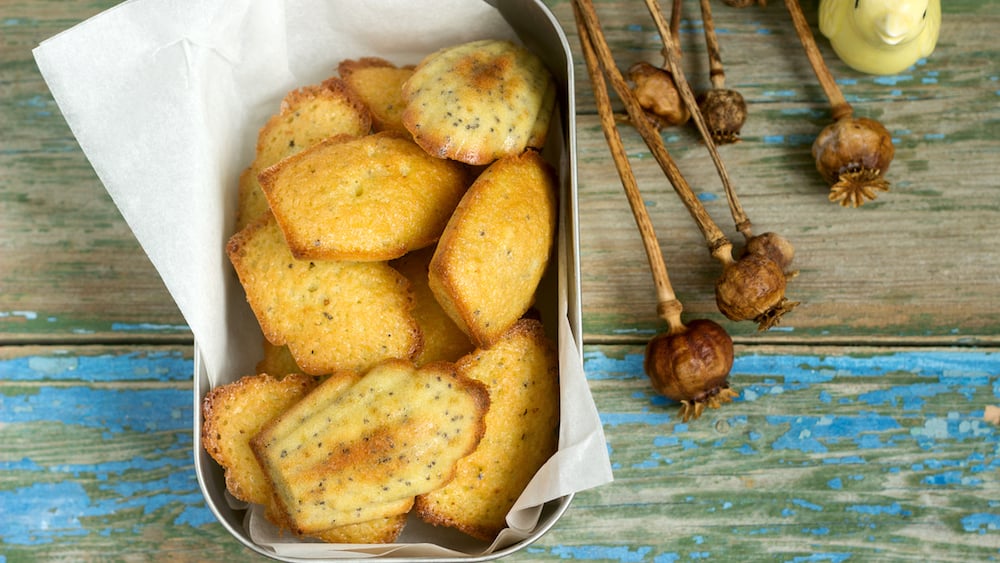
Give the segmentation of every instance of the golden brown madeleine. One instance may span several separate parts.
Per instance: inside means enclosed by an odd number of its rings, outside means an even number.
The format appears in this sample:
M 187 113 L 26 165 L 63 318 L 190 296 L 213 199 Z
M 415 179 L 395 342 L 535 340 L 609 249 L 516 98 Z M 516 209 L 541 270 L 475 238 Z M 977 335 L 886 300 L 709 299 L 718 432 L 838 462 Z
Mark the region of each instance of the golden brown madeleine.
M 433 246 L 411 252 L 389 263 L 410 281 L 415 303 L 413 314 L 421 328 L 423 336 L 423 349 L 415 361 L 418 366 L 435 361 L 455 361 L 471 351 L 474 347 L 468 335 L 460 328 L 454 322 L 441 307 L 430 288 L 428 278 L 429 264 L 435 250 Z
M 338 74 L 369 110 L 372 118 L 372 126 L 374 131 L 392 131 L 409 135 L 402 122 L 402 116 L 406 103 L 403 97 L 403 85 L 415 71 L 413 65 L 399 67 L 384 59 L 377 57 L 365 57 L 358 59 L 343 60 L 338 66 Z
M 446 312 L 468 334 L 477 346 L 486 348 L 500 338 L 533 304 L 537 287 L 545 271 L 553 246 L 557 217 L 557 186 L 554 172 L 536 151 L 529 150 L 520 155 L 499 160 L 486 169 L 469 188 L 449 222 L 439 242 L 429 270 L 430 287 Z
M 456 362 L 459 374 L 483 383 L 489 389 L 491 404 L 485 420 L 486 431 L 476 451 L 458 461 L 455 479 L 443 487 L 417 497 L 415 508 L 421 518 L 434 524 L 453 527 L 479 539 L 491 542 L 506 525 L 505 517 L 531 479 L 557 449 L 559 416 L 559 383 L 558 358 L 554 344 L 546 337 L 543 326 L 536 320 L 522 319 L 498 342 L 488 350 L 476 350 Z
M 239 181 L 237 221 L 235 233 L 260 216 L 267 208 L 267 203 L 256 176 L 264 169 L 291 155 L 301 151 L 328 137 L 343 134 L 358 136 L 367 134 L 371 131 L 372 118 L 364 104 L 341 79 L 333 77 L 320 84 L 302 87 L 288 92 L 282 100 L 278 111 L 272 115 L 258 133 L 254 162 L 241 174 Z
M 259 178 L 272 210 L 293 254 L 300 258 L 337 260 L 376 261 L 396 258 L 411 250 L 428 246 L 436 241 L 469 184 L 468 172 L 461 163 L 435 158 L 426 153 L 410 139 L 394 133 L 378 133 L 362 137 L 339 136 L 328 139 L 263 171 Z
M 202 445 L 212 458 L 224 469 L 227 489 L 236 499 L 265 505 L 269 503 L 273 494 L 250 448 L 249 439 L 269 422 L 287 409 L 316 386 L 318 382 L 314 377 L 298 374 L 289 375 L 280 379 L 265 373 L 241 378 L 234 382 L 214 388 L 202 400 Z
M 317 85 L 310 85 L 291 91 L 283 98 L 279 111 L 271 117 L 259 131 L 256 149 L 256 161 L 260 170 L 276 163 L 286 157 L 311 147 L 327 137 L 344 134 L 359 136 L 368 134 L 371 129 L 371 116 L 364 104 L 340 78 L 332 77 Z
M 407 105 L 402 117 L 404 125 L 419 145 L 432 155 L 476 165 L 486 164 L 504 156 L 520 154 L 527 148 L 540 148 L 544 145 L 555 104 L 555 84 L 551 74 L 540 59 L 530 51 L 511 42 L 498 40 L 480 40 L 444 48 L 425 57 L 417 66 L 413 75 L 404 85 L 403 92 Z
M 422 339 L 419 327 L 411 312 L 414 303 L 407 279 L 383 262 L 310 261 L 293 258 L 272 215 L 268 215 L 231 237 L 226 249 L 264 335 L 274 345 L 286 345 L 297 364 L 308 374 L 322 375 L 345 369 L 363 370 L 387 358 L 413 358 L 421 351 Z
M 233 232 L 238 232 L 268 211 L 269 207 L 265 196 L 257 178 L 260 170 L 255 162 L 244 169 L 238 180 L 238 201 L 235 228 Z
M 404 528 L 408 517 L 409 507 L 397 514 L 359 523 L 336 527 L 318 532 L 310 535 L 328 543 L 361 544 L 380 544 L 391 543 L 395 541 Z
M 397 515 L 410 509 L 414 497 L 444 485 L 453 478 L 456 461 L 475 450 L 484 432 L 483 418 L 489 407 L 489 394 L 481 383 L 457 375 L 453 363 L 439 362 L 418 368 L 406 360 L 389 360 L 372 368 L 348 388 L 326 381 L 253 438 L 251 445 L 275 491 L 285 524 L 296 534 L 314 534 L 330 528 Z

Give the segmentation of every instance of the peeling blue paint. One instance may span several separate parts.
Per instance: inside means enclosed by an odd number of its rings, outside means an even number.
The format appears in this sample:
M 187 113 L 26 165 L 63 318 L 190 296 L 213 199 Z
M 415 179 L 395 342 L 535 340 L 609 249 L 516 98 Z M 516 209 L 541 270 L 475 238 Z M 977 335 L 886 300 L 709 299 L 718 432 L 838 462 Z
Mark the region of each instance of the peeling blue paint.
M 974 513 L 962 518 L 961 523 L 965 531 L 981 534 L 985 534 L 988 532 L 996 532 L 1000 531 L 1000 514 L 992 513 Z
M 788 135 L 765 135 L 762 139 L 765 144 L 777 144 L 791 146 L 811 146 L 815 139 L 815 135 L 797 134 L 792 134 Z
M 801 499 L 792 499 L 792 503 L 797 506 L 818 512 L 823 511 L 823 507 L 814 503 Z
M 644 547 L 633 549 L 626 546 L 608 546 L 598 545 L 570 546 L 560 545 L 552 548 L 551 553 L 561 558 L 579 560 L 596 560 L 617 561 L 623 563 L 633 563 L 643 561 L 650 552 L 652 548 Z
M 92 530 L 93 524 L 84 525 L 82 520 L 108 516 L 130 509 L 141 509 L 144 514 L 179 505 L 184 508 L 173 524 L 199 526 L 216 521 L 207 507 L 194 478 L 194 471 L 190 470 L 180 476 L 192 482 L 183 488 L 166 488 L 164 483 L 149 483 L 138 493 L 131 497 L 91 498 L 81 484 L 70 480 L 51 483 L 38 483 L 11 490 L 0 490 L 0 511 L 4 525 L 3 542 L 14 545 L 30 545 L 49 544 L 64 538 L 92 534 L 109 535 L 117 530 L 108 527 Z M 168 484 L 177 487 L 177 483 Z
M 69 381 L 92 382 L 125 381 L 190 381 L 193 373 L 193 360 L 178 352 L 161 352 L 83 356 L 68 352 L 39 355 L 0 360 L 0 380 L 11 381 Z
M 997 428 L 981 420 L 984 386 L 1000 398 L 1000 354 L 980 352 L 942 353 L 915 352 L 864 357 L 769 356 L 747 355 L 736 358 L 733 379 L 752 374 L 758 383 L 740 388 L 738 401 L 777 400 L 782 393 L 809 393 L 811 387 L 847 378 L 876 378 L 898 371 L 916 374 L 927 381 L 910 386 L 863 392 L 848 384 L 834 396 L 826 390 L 816 393 L 818 413 L 828 404 L 858 403 L 894 413 L 889 417 L 870 413 L 766 416 L 767 432 L 751 430 L 762 419 L 731 416 L 727 435 L 700 439 L 684 436 L 690 426 L 677 421 L 675 409 L 655 408 L 675 404 L 654 392 L 633 392 L 633 399 L 649 408 L 638 412 L 600 414 L 604 425 L 670 425 L 667 433 L 650 438 L 653 448 L 727 448 L 749 456 L 766 449 L 810 452 L 821 451 L 847 440 L 868 456 L 870 451 L 899 445 L 900 440 L 916 441 L 929 453 L 904 471 L 923 472 L 911 478 L 931 487 L 981 486 L 989 472 L 1000 468 L 996 454 Z M 176 445 L 186 453 L 179 458 L 163 452 L 98 464 L 68 464 L 48 467 L 28 458 L 0 460 L 0 471 L 44 472 L 47 480 L 55 473 L 70 478 L 96 475 L 97 489 L 111 498 L 90 499 L 84 490 L 70 481 L 36 485 L 0 494 L 0 522 L 13 510 L 28 510 L 28 496 L 52 493 L 47 502 L 39 501 L 40 510 L 54 509 L 50 523 L 58 528 L 40 531 L 32 513 L 13 515 L 23 524 L 19 541 L 40 543 L 87 532 L 72 519 L 130 509 L 149 513 L 169 508 L 176 514 L 176 525 L 198 525 L 215 521 L 204 506 L 189 461 L 192 407 L 189 389 L 145 389 L 121 391 L 43 385 L 33 388 L 34 395 L 0 396 L 0 412 L 5 425 L 50 421 L 101 429 L 108 440 L 125 431 L 176 431 Z M 191 361 L 175 355 L 122 358 L 120 367 L 97 368 L 102 361 L 114 367 L 115 357 L 77 358 L 53 355 L 0 362 L 0 378 L 28 381 L 180 381 L 190 377 Z M 596 545 L 552 548 L 551 555 L 571 559 L 679 561 L 707 557 L 708 552 L 653 554 L 650 548 Z M 617 360 L 592 351 L 585 356 L 585 367 L 590 380 L 627 380 L 644 378 L 640 353 Z M 849 467 L 870 463 L 859 455 L 825 456 L 808 460 L 788 453 L 790 467 L 810 464 L 843 465 L 825 469 L 830 490 L 844 490 L 846 482 L 863 480 L 862 469 Z M 962 530 L 980 535 L 1000 531 L 1000 521 L 986 506 L 996 509 L 1000 504 L 983 503 L 962 520 Z M 900 504 L 858 504 L 844 509 L 859 516 L 867 528 L 875 515 L 905 518 L 912 514 Z M 990 450 L 963 451 L 956 460 L 934 455 L 941 440 L 970 441 L 995 444 Z M 794 499 L 792 506 L 781 509 L 785 518 L 825 508 L 806 499 Z M 955 410 L 941 415 L 914 413 L 908 405 L 923 411 L 943 394 Z M 633 464 L 639 470 L 673 463 L 660 452 L 652 451 L 646 460 Z M 898 473 L 902 470 L 872 453 L 875 481 L 881 472 Z M 716 498 L 695 500 L 708 511 L 730 509 L 733 503 Z M 159 470 L 158 478 L 147 483 L 129 481 L 123 476 L 128 469 L 143 474 Z M 804 522 L 803 533 L 821 537 L 831 531 L 818 523 Z M 836 561 L 843 554 L 819 553 L 801 561 Z M 62 506 L 53 506 L 53 497 L 78 494 Z M 88 533 L 107 535 L 123 532 L 109 526 Z M 780 529 L 763 528 L 739 533 L 781 533 Z M 966 411 L 958 406 L 962 400 L 977 402 Z
M 921 376 L 938 377 L 963 374 L 967 375 L 996 376 L 1000 371 L 1000 354 L 985 352 L 900 352 L 900 353 L 861 357 L 853 356 L 764 355 L 756 354 L 739 355 L 734 362 L 733 373 L 758 373 L 784 375 L 786 379 L 804 383 L 818 383 L 830 381 L 835 377 L 870 377 L 896 372 L 911 372 Z
M 162 431 L 190 431 L 193 418 L 193 409 L 190 390 L 170 389 L 144 389 L 134 390 L 93 388 L 85 387 L 57 388 L 45 386 L 40 388 L 33 395 L 19 395 L 11 396 L 0 394 L 0 409 L 5 424 L 22 424 L 49 421 L 91 428 L 99 428 L 113 434 L 129 431 L 143 432 Z
M 913 75 L 890 75 L 888 76 L 877 76 L 872 79 L 873 83 L 881 85 L 893 86 L 903 82 L 908 82 L 913 80 Z
M 921 443 L 929 443 L 936 439 L 955 439 L 959 440 L 970 439 L 978 440 L 987 437 L 996 437 L 996 428 L 982 421 L 980 416 L 971 415 L 965 416 L 955 413 L 950 413 L 945 417 L 931 417 L 926 420 L 923 427 L 910 429 L 910 434 Z
M 591 380 L 605 380 L 632 379 L 645 377 L 643 370 L 643 356 L 639 354 L 629 354 L 620 359 L 609 357 L 600 352 L 586 352 L 584 356 L 584 365 L 587 378 Z
M 679 444 L 679 439 L 674 436 L 656 436 L 653 441 L 653 445 L 656 447 L 668 447 L 675 446 Z
M 989 352 L 964 351 L 960 352 L 904 352 L 874 356 L 827 356 L 746 354 L 735 357 L 732 373 L 735 378 L 743 374 L 770 374 L 783 377 L 785 388 L 803 388 L 813 384 L 829 382 L 838 377 L 875 377 L 897 372 L 910 372 L 922 377 L 938 379 L 930 383 L 951 386 L 980 386 L 1000 373 L 1000 354 Z M 588 352 L 585 356 L 585 369 L 590 380 L 645 378 L 642 366 L 643 354 L 631 354 L 621 358 L 611 358 L 599 352 Z M 895 391 L 895 396 L 873 394 L 865 398 L 871 401 L 895 399 L 928 398 L 929 389 L 915 387 L 920 393 L 908 398 L 906 388 Z M 1000 398 L 1000 380 L 994 388 Z
M 853 512 L 869 515 L 887 514 L 897 516 L 911 516 L 912 512 L 904 509 L 897 503 L 893 503 L 888 505 L 862 504 L 847 506 L 846 511 Z
M 817 553 L 807 556 L 802 556 L 796 557 L 790 560 L 793 563 L 817 563 L 822 562 L 841 563 L 851 558 L 851 553 L 832 552 L 827 553 Z
M 819 110 L 814 108 L 802 107 L 796 108 L 784 108 L 780 110 L 781 115 L 796 116 L 805 116 L 813 118 L 819 118 L 827 116 L 828 114 L 826 110 Z
M 850 455 L 849 456 L 833 457 L 828 457 L 823 459 L 823 465 L 862 465 L 868 462 L 863 457 Z
M 977 478 L 967 477 L 960 471 L 948 471 L 926 477 L 922 481 L 924 484 L 936 486 L 948 486 L 952 487 L 959 486 L 967 486 L 972 487 L 982 485 L 982 480 Z
M 867 432 L 879 433 L 899 429 L 899 423 L 891 417 L 872 413 L 858 415 L 846 416 L 796 416 L 774 415 L 767 417 L 769 425 L 788 425 L 789 430 L 775 441 L 771 446 L 776 450 L 787 449 L 813 453 L 826 453 L 827 449 L 823 442 L 844 439 L 852 439 L 858 443 Z
M 952 386 L 945 383 L 914 384 L 903 387 L 898 387 L 886 390 L 873 391 L 859 395 L 858 400 L 870 405 L 901 405 L 903 410 L 918 411 L 922 409 L 925 404 L 925 399 L 934 397 L 951 391 Z
M 603 425 L 611 427 L 627 424 L 638 424 L 653 425 L 666 424 L 672 421 L 674 417 L 670 413 L 662 412 L 648 412 L 646 413 L 599 413 L 600 419 Z

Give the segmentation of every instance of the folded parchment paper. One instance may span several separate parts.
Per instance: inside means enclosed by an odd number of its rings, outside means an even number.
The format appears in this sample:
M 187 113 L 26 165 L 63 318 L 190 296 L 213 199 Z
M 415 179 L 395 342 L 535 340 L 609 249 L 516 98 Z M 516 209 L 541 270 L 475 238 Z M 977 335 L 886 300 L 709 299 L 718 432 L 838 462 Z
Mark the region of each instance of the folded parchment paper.
M 212 386 L 252 373 L 262 337 L 224 254 L 224 245 L 233 230 L 238 173 L 252 160 L 256 133 L 287 91 L 332 76 L 340 59 L 378 55 L 398 64 L 412 64 L 439 47 L 480 38 L 521 39 L 499 11 L 482 0 L 204 0 L 131 0 L 98 15 L 41 43 L 34 51 L 36 62 L 79 144 L 166 285 L 193 332 L 203 370 Z M 393 546 L 334 546 L 302 542 L 275 531 L 252 511 L 245 527 L 251 543 L 280 558 L 325 558 L 371 556 L 481 556 L 532 538 L 543 504 L 612 480 L 603 432 L 584 374 L 579 346 L 567 319 L 567 266 L 565 250 L 576 242 L 561 233 L 557 322 L 561 363 L 562 420 L 559 452 L 536 476 L 508 517 L 509 528 L 492 546 L 449 540 L 449 531 L 413 524 Z M 561 174 L 571 174 L 563 158 Z

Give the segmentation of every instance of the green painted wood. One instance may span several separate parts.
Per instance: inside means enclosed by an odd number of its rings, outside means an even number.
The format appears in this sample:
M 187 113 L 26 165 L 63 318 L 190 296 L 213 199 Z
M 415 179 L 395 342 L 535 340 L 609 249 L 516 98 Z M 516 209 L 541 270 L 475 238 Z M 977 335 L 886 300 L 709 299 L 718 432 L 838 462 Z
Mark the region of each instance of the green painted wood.
M 758 232 L 774 229 L 797 245 L 800 276 L 790 285 L 789 296 L 804 303 L 778 330 L 763 335 L 744 325 L 727 326 L 741 341 L 848 342 L 859 338 L 896 342 L 995 343 L 1000 332 L 1000 304 L 993 298 L 998 282 L 995 271 L 997 200 L 993 195 L 1000 144 L 993 33 L 1000 21 L 996 1 L 947 3 L 938 51 L 910 72 L 883 78 L 854 74 L 833 57 L 824 40 L 819 41 L 857 114 L 880 118 L 893 132 L 898 152 L 889 175 L 894 190 L 859 210 L 842 209 L 825 201 L 825 187 L 813 167 L 808 145 L 829 118 L 822 95 L 802 55 L 782 4 L 739 10 L 721 6 L 715 9 L 729 85 L 741 91 L 750 103 L 750 115 L 741 144 L 724 147 L 723 156 Z M 3 340 L 181 338 L 190 336 L 172 300 L 77 147 L 35 68 L 29 49 L 39 41 L 115 3 L 12 2 L 5 10 L 0 89 L 0 225 L 0 336 Z M 568 2 L 548 2 L 565 29 L 576 58 L 585 329 L 588 340 L 623 341 L 656 331 L 655 299 L 642 250 L 597 122 Z M 680 297 L 692 315 L 717 317 L 711 293 L 719 269 L 710 259 L 691 222 L 636 134 L 624 131 Z M 642 2 L 603 1 L 597 5 L 622 67 L 641 59 L 657 62 L 659 44 Z M 715 171 L 693 132 L 689 128 L 665 131 L 669 149 L 690 182 L 705 198 L 716 221 L 735 239 Z M 681 36 L 689 76 L 696 85 L 706 85 L 702 32 L 696 2 L 685 2 Z M 804 2 L 808 14 L 814 19 L 815 2 Z
M 30 51 L 40 42 L 111 6 L 117 2 L 12 2 L 4 2 L 0 24 L 0 175 L 0 341 L 70 340 L 130 340 L 147 336 L 190 340 L 190 332 L 163 284 L 80 149 L 38 71 Z
M 742 142 L 722 150 L 757 232 L 776 229 L 797 244 L 799 273 L 788 293 L 804 302 L 779 328 L 766 333 L 723 321 L 739 343 L 732 381 L 741 394 L 737 401 L 688 424 L 678 421 L 675 405 L 652 392 L 641 371 L 642 344 L 660 328 L 643 250 L 601 134 L 581 59 L 576 62 L 581 240 L 586 367 L 614 464 L 616 482 L 578 495 L 563 520 L 513 560 L 984 561 L 1000 559 L 998 428 L 982 420 L 985 408 L 1000 404 L 1000 310 L 997 299 L 996 156 L 1000 151 L 996 29 L 1000 29 L 1000 1 L 944 1 L 944 25 L 936 53 L 904 74 L 882 78 L 853 74 L 819 41 L 856 112 L 881 119 L 893 133 L 897 154 L 889 175 L 894 190 L 856 211 L 828 204 L 808 151 L 813 137 L 829 120 L 823 97 L 800 51 L 781 2 L 774 0 L 765 8 L 715 8 L 729 85 L 740 90 L 752 105 Z M 42 40 L 117 2 L 6 1 L 0 25 L 0 250 L 0 561 L 264 560 L 238 544 L 211 516 L 198 491 L 191 454 L 191 335 L 165 289 L 77 146 L 36 70 L 29 50 Z M 687 316 L 719 319 L 711 293 L 718 268 L 636 133 L 622 129 Z M 622 67 L 642 58 L 657 63 L 659 45 L 642 1 L 602 0 L 597 5 Z M 727 234 L 733 232 L 714 169 L 692 130 L 685 128 L 663 133 L 672 155 Z M 685 0 L 682 40 L 689 77 L 704 85 L 705 67 L 697 2 Z M 579 48 L 568 0 L 547 0 L 579 55 Z M 806 12 L 815 26 L 815 1 L 804 1 Z
M 738 339 L 749 342 L 854 342 L 873 339 L 888 342 L 996 342 L 1000 327 L 1000 301 L 991 298 L 999 286 L 995 271 L 998 236 L 991 226 L 999 214 L 994 182 L 1000 167 L 992 156 L 1000 149 L 995 33 L 1000 17 L 996 2 L 949 4 L 936 52 L 907 72 L 887 77 L 861 75 L 842 65 L 821 36 L 819 43 L 856 114 L 881 120 L 893 134 L 896 154 L 888 175 L 894 189 L 860 209 L 844 209 L 825 200 L 826 186 L 815 170 L 810 148 L 817 132 L 830 121 L 827 104 L 799 45 L 782 2 L 770 2 L 766 8 L 733 9 L 720 5 L 714 9 L 729 86 L 742 92 L 750 107 L 740 144 L 722 147 L 720 151 L 757 232 L 777 231 L 796 244 L 799 275 L 789 286 L 788 297 L 804 303 L 784 320 L 782 329 L 761 335 L 751 326 L 725 324 Z M 602 136 L 579 51 L 574 26 L 566 27 L 577 54 L 577 88 L 584 300 L 587 339 L 612 342 L 659 330 L 654 292 L 640 241 Z M 675 288 L 691 315 L 724 320 L 715 310 L 713 288 L 720 269 L 709 256 L 701 238 L 637 133 L 621 129 L 662 246 Z M 642 2 L 597 2 L 597 8 L 620 69 L 640 60 L 661 63 L 661 44 Z M 664 130 L 669 151 L 718 224 L 739 244 L 716 173 L 692 126 Z M 701 21 L 696 2 L 685 2 L 681 30 L 685 72 L 697 90 L 708 86 Z M 554 6 L 562 21 L 573 22 L 568 2 Z M 815 28 L 815 2 L 803 3 Z

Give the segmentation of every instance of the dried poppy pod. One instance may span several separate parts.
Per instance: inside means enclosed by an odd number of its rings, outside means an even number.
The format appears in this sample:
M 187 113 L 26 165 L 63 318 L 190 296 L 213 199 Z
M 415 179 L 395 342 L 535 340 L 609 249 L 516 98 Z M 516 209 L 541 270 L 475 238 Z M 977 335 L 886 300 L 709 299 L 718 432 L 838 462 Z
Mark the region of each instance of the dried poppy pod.
M 681 415 L 684 421 L 700 417 L 706 405 L 716 409 L 738 395 L 728 384 L 728 377 L 734 361 L 733 341 L 724 328 L 711 320 L 697 319 L 675 330 L 659 334 L 648 342 L 644 362 L 644 369 L 653 386 L 659 393 L 682 404 Z
M 799 303 L 787 301 L 785 294 L 788 277 L 777 262 L 765 254 L 748 253 L 736 260 L 730 258 L 724 262 L 722 273 L 715 286 L 716 302 L 719 309 L 727 318 L 734 321 L 753 320 L 758 323 L 758 330 L 766 330 L 776 325 L 784 314 L 792 310 Z
M 821 131 L 812 145 L 812 152 L 817 168 L 830 185 L 829 200 L 838 202 L 843 206 L 859 207 L 869 200 L 875 199 L 877 191 L 888 191 L 889 183 L 883 178 L 895 154 L 890 134 L 880 122 L 871 119 L 853 117 L 853 109 L 842 93 L 827 65 L 813 35 L 812 31 L 798 0 L 784 0 L 807 57 L 829 101 L 834 122 Z
M 880 122 L 866 118 L 856 118 L 849 115 L 836 120 L 821 131 L 812 145 L 812 152 L 818 170 L 830 186 L 829 200 L 845 206 L 858 207 L 877 197 L 877 192 L 889 190 L 889 182 L 883 178 L 894 156 L 894 149 L 890 133 Z
M 727 379 L 733 363 L 734 352 L 731 338 L 721 326 L 711 321 L 695 320 L 685 325 L 681 320 L 683 307 L 673 291 L 662 251 L 615 122 L 604 73 L 625 105 L 630 118 L 644 138 L 659 139 L 649 147 L 656 155 L 667 158 L 660 136 L 649 122 L 642 118 L 644 111 L 636 99 L 636 95 L 615 66 L 613 57 L 596 21 L 596 14 L 590 2 L 573 2 L 574 15 L 602 126 L 616 167 L 642 239 L 657 292 L 657 315 L 666 322 L 667 330 L 655 336 L 647 343 L 644 369 L 653 387 L 662 394 L 682 403 L 682 419 L 698 418 L 705 406 L 716 407 L 738 395 L 729 386 Z M 674 168 L 669 167 L 672 183 L 684 182 L 682 178 L 672 176 Z
M 713 140 L 717 144 L 729 144 L 739 141 L 739 136 L 747 116 L 747 106 L 743 97 L 738 91 L 722 88 L 712 88 L 700 96 L 698 100 L 699 108 L 704 118 Z
M 640 105 L 658 129 L 669 126 L 675 126 L 685 124 L 690 118 L 690 113 L 683 101 L 672 74 L 668 71 L 641 60 L 633 65 L 627 70 L 627 78 L 635 85 L 632 89 Z
M 756 254 L 765 255 L 777 264 L 787 275 L 788 269 L 794 259 L 795 251 L 794 247 L 786 238 L 775 232 L 766 232 L 761 234 L 750 237 L 747 241 L 744 251 L 745 254 Z

